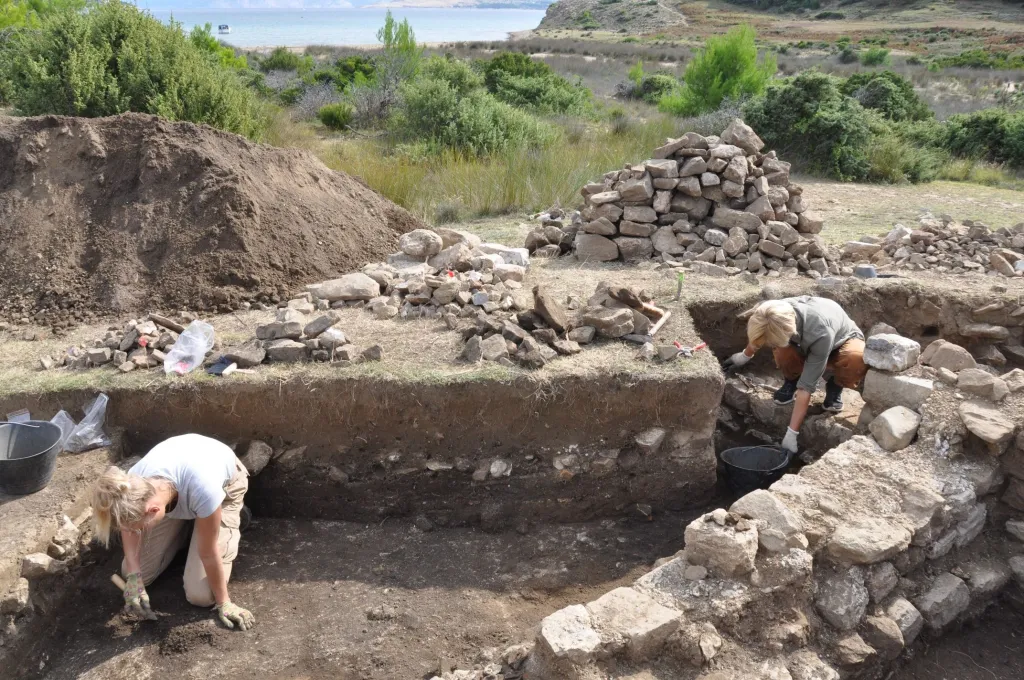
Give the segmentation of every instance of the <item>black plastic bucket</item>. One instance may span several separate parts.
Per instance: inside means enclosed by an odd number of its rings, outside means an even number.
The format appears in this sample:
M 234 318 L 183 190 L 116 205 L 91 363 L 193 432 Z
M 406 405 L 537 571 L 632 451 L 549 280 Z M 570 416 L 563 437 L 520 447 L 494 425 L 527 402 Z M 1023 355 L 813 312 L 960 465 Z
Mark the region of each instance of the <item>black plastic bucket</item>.
M 62 432 L 58 426 L 47 421 L 29 421 L 25 423 L 0 423 L 0 493 L 11 495 L 27 495 L 43 489 L 51 480 L 61 448 Z
M 729 486 L 737 493 L 744 494 L 757 489 L 766 488 L 782 477 L 790 463 L 792 454 L 780 447 L 772 446 L 746 446 L 727 449 L 719 455 L 724 465 Z

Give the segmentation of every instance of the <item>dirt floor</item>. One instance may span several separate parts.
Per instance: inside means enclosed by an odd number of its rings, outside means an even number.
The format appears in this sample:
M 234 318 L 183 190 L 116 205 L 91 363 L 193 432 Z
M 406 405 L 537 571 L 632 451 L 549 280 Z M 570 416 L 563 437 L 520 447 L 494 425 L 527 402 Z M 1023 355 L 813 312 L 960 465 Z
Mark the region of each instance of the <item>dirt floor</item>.
M 120 613 L 121 597 L 108 579 L 120 562 L 120 552 L 101 553 L 97 564 L 86 572 L 78 592 L 70 594 L 63 605 L 73 616 L 58 614 L 49 634 L 35 643 L 11 677 L 113 679 L 250 677 L 257 667 L 261 676 L 284 678 L 381 679 L 429 677 L 442 668 L 468 668 L 496 660 L 508 646 L 533 639 L 534 629 L 544 616 L 571 603 L 585 602 L 646 572 L 657 557 L 671 555 L 682 547 L 683 528 L 698 513 L 666 514 L 647 521 L 643 516 L 583 524 L 536 525 L 521 533 L 490 534 L 471 529 L 440 529 L 424 532 L 408 521 L 389 520 L 377 525 L 256 519 L 244 536 L 230 585 L 232 599 L 254 611 L 259 624 L 248 633 L 232 632 L 214 623 L 209 613 L 186 604 L 181 591 L 182 558 L 148 590 L 161 619 L 154 623 L 128 623 Z
M 1024 677 L 1024 614 L 1007 604 L 1000 603 L 989 609 L 983 617 L 968 625 L 959 633 L 945 636 L 933 644 L 926 644 L 918 649 L 912 660 L 890 676 L 890 680 L 1017 680 Z

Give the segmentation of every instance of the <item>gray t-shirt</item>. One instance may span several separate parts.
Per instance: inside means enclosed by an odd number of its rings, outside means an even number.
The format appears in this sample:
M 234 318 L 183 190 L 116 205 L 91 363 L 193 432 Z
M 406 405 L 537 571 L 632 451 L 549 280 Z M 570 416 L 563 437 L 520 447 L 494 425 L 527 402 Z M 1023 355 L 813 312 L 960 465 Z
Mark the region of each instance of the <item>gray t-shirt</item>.
M 809 296 L 784 299 L 796 310 L 797 324 L 797 333 L 790 343 L 798 346 L 805 358 L 805 364 L 797 387 L 813 394 L 817 388 L 817 383 L 824 373 L 829 356 L 835 350 L 852 338 L 864 338 L 863 334 L 838 303 L 825 298 Z
M 236 456 L 228 446 L 214 439 L 196 434 L 187 434 L 168 439 L 157 445 L 128 471 L 132 474 L 147 477 L 159 477 L 169 480 L 175 485 L 178 495 L 177 506 L 165 516 L 172 519 L 190 520 L 208 517 L 221 505 L 226 496 L 224 488 L 236 472 Z

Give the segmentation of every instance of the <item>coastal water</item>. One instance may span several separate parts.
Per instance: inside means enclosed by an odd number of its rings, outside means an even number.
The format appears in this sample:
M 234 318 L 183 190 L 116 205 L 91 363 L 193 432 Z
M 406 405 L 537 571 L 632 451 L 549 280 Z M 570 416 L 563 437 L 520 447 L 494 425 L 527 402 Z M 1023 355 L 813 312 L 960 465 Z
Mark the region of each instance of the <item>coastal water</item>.
M 382 24 L 386 9 L 359 9 L 250 9 L 151 11 L 154 16 L 166 23 L 172 16 L 188 32 L 194 25 L 213 24 L 215 34 L 219 24 L 228 24 L 231 28 L 230 34 L 218 36 L 227 43 L 240 47 L 302 46 L 315 44 L 338 45 L 376 45 L 376 33 Z M 428 43 L 485 40 L 505 40 L 510 32 L 535 28 L 544 16 L 544 10 L 480 9 L 412 9 L 398 8 L 391 11 L 398 20 L 408 18 L 419 43 Z

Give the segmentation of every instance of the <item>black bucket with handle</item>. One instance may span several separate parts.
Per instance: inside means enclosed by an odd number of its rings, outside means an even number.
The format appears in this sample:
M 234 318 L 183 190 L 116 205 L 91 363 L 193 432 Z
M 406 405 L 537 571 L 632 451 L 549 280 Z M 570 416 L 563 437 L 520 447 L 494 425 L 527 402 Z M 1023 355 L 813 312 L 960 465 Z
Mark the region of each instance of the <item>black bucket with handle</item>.
M 791 462 L 792 455 L 789 451 L 776 446 L 746 446 L 727 449 L 719 455 L 724 465 L 728 484 L 736 493 L 745 494 L 757 489 L 766 488 L 782 477 Z
M 29 421 L 22 423 L 0 422 L 0 493 L 11 495 L 27 495 L 41 490 L 51 481 L 56 465 L 56 461 L 61 449 L 62 432 L 58 426 L 47 421 Z

